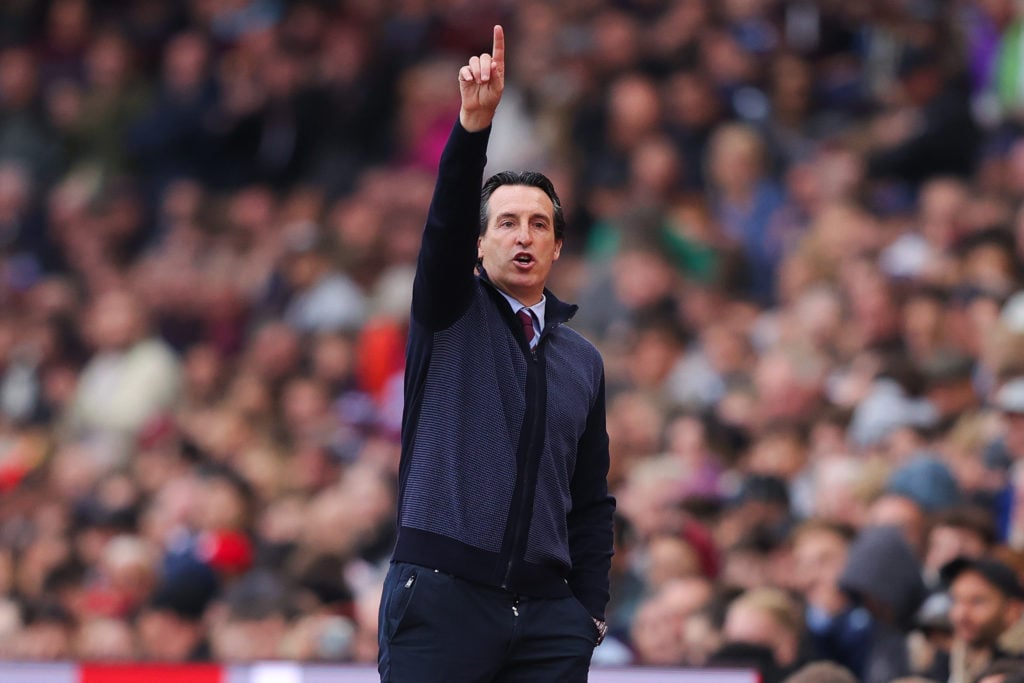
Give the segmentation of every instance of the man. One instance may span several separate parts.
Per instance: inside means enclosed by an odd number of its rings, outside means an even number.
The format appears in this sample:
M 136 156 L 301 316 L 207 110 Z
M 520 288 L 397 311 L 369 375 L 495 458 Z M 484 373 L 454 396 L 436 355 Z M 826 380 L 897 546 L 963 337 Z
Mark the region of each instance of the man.
M 1000 640 L 1004 633 L 1020 619 L 1024 602 L 1024 589 L 1015 571 L 1003 562 L 988 558 L 971 559 L 961 556 L 945 566 L 941 573 L 951 598 L 950 619 L 953 630 L 953 644 L 948 663 L 948 680 L 954 683 L 975 680 L 984 669 L 996 659 L 1006 656 L 1000 646 Z M 937 680 L 945 673 L 939 661 L 937 670 L 930 675 Z
M 849 559 L 849 548 L 855 536 L 854 528 L 813 517 L 799 526 L 792 534 L 791 541 L 793 564 L 789 587 L 802 598 L 809 639 L 815 655 L 841 664 L 858 675 L 862 673 L 870 651 L 870 618 L 865 609 L 854 603 L 848 594 L 840 588 L 839 579 Z
M 741 646 L 757 646 L 767 649 L 770 655 L 759 669 L 766 682 L 780 681 L 804 663 L 801 648 L 805 626 L 800 606 L 783 590 L 771 587 L 749 589 L 729 603 L 722 630 L 724 645 L 711 659 L 712 664 L 722 665 L 728 663 L 730 658 L 735 658 L 734 663 L 739 664 L 743 653 L 757 653 L 755 648 L 746 649 Z
M 556 192 L 544 175 L 502 172 L 481 185 L 489 129 L 504 86 L 504 34 L 495 26 L 493 52 L 474 57 L 459 72 L 461 111 L 440 162 L 437 184 L 425 228 L 414 287 L 407 356 L 396 548 L 382 595 L 379 624 L 379 670 L 383 682 L 478 681 L 585 681 L 593 649 L 605 632 L 604 611 L 608 596 L 614 502 L 607 492 L 608 442 L 605 423 L 603 363 L 595 348 L 565 325 L 577 308 L 560 301 L 544 287 L 551 268 L 560 255 L 565 221 Z
M 923 563 L 925 579 L 930 587 L 935 587 L 940 581 L 940 570 L 950 562 L 960 556 L 975 558 L 987 555 L 996 544 L 996 531 L 994 521 L 990 511 L 984 508 L 968 505 L 960 505 L 948 509 L 935 516 L 926 535 L 925 555 Z
M 691 618 L 709 607 L 713 598 L 713 583 L 704 576 L 689 576 L 670 579 L 653 591 L 641 602 L 633 619 L 630 634 L 636 662 L 640 664 L 668 666 L 692 663 L 685 631 Z
M 213 568 L 197 560 L 180 561 L 173 569 L 167 570 L 161 582 L 147 603 L 141 606 L 136 618 L 139 646 L 144 657 L 149 660 L 182 662 L 187 661 L 208 661 L 211 656 L 206 627 L 202 620 L 219 587 L 219 581 Z

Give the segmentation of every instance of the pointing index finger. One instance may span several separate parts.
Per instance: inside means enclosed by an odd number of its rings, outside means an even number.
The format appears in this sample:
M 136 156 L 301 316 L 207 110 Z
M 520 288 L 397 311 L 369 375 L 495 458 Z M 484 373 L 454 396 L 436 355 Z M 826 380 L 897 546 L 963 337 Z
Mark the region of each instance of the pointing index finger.
M 492 60 L 503 66 L 505 53 L 505 45 L 503 29 L 501 25 L 495 25 L 493 35 Z

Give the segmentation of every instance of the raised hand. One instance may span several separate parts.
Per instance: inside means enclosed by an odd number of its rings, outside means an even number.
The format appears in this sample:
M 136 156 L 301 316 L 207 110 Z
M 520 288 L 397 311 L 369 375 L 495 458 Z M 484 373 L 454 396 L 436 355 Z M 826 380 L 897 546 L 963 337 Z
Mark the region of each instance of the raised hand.
M 459 78 L 461 101 L 460 122 L 467 131 L 473 132 L 481 130 L 490 125 L 504 89 L 505 59 L 504 34 L 501 25 L 495 25 L 493 33 L 493 46 L 490 54 L 486 53 L 470 58 L 469 63 L 460 69 Z

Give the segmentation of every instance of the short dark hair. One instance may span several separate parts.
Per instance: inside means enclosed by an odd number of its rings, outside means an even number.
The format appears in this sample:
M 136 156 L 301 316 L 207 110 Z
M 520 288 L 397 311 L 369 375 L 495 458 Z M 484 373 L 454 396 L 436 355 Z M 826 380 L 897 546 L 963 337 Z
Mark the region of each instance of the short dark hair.
M 557 240 L 563 240 L 566 223 L 561 203 L 559 198 L 550 179 L 540 172 L 532 171 L 503 171 L 493 175 L 484 182 L 481 192 L 480 211 L 480 235 L 486 233 L 489 209 L 489 200 L 494 191 L 499 187 L 506 185 L 515 185 L 535 187 L 543 191 L 552 202 L 554 210 L 554 233 Z
M 1024 600 L 1024 588 L 1015 569 L 1002 561 L 988 557 L 971 558 L 964 556 L 959 556 L 940 569 L 940 579 L 945 586 L 950 587 L 962 575 L 968 572 L 976 574 L 1008 598 L 1015 600 Z
M 997 540 L 997 532 L 994 521 L 987 509 L 972 505 L 960 505 L 945 510 L 934 518 L 930 528 L 943 527 L 949 527 L 970 532 L 974 534 L 982 541 L 985 546 L 993 546 Z

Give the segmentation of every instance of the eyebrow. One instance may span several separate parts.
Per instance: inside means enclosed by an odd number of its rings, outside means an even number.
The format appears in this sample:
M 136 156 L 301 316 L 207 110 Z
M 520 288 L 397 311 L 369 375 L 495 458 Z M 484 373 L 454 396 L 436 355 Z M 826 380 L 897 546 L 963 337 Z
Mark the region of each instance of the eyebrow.
M 535 213 L 530 216 L 531 221 L 532 220 L 540 219 L 547 223 L 549 223 L 553 220 L 548 216 L 542 213 Z M 495 218 L 496 222 L 506 218 L 517 218 L 518 214 L 511 212 L 503 212 Z

